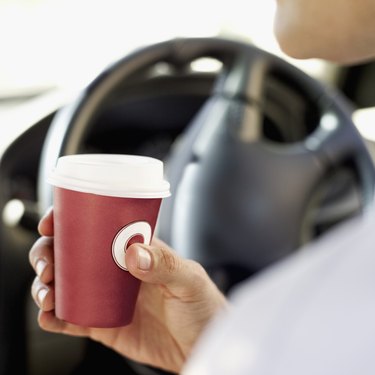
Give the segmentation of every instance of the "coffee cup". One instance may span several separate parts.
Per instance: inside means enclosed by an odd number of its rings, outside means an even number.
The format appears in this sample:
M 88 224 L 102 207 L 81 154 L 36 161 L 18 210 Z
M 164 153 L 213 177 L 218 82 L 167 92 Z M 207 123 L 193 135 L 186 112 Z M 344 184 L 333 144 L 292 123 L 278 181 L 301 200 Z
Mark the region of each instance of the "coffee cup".
M 55 275 L 55 313 L 58 318 L 79 325 L 91 327 L 114 327 L 123 326 L 131 323 L 141 282 L 127 271 L 125 260 L 125 253 L 128 246 L 136 241 L 149 244 L 153 235 L 162 198 L 170 195 L 169 184 L 163 177 L 163 161 L 148 157 L 128 155 L 102 154 L 79 154 L 60 157 L 48 180 L 54 187 L 54 253 Z

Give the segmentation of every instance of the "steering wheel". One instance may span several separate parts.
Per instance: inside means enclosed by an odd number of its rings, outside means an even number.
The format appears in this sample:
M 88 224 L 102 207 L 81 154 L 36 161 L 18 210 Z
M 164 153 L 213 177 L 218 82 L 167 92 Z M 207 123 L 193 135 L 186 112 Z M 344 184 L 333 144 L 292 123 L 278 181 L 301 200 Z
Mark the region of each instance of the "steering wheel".
M 155 66 L 160 63 L 167 64 L 171 78 L 189 70 L 192 62 L 201 57 L 209 57 L 220 61 L 222 66 L 209 97 L 194 119 L 183 131 L 166 161 L 167 177 L 171 183 L 172 197 L 164 200 L 159 219 L 158 235 L 185 256 L 199 261 L 207 268 L 218 285 L 225 291 L 239 281 L 287 255 L 343 220 L 367 209 L 373 202 L 375 176 L 373 164 L 362 140 L 351 120 L 350 108 L 338 92 L 327 88 L 287 62 L 252 45 L 218 38 L 193 38 L 172 40 L 140 49 L 120 60 L 101 73 L 80 95 L 73 103 L 59 112 L 51 125 L 42 155 L 39 180 L 39 200 L 43 211 L 52 203 L 51 187 L 46 183 L 46 176 L 61 155 L 80 153 L 84 142 L 103 109 L 123 86 L 133 84 L 142 77 L 150 77 Z
M 198 38 L 173 40 L 143 48 L 120 60 L 100 74 L 74 102 L 59 113 L 51 126 L 43 153 L 39 183 L 39 195 L 43 210 L 51 204 L 51 188 L 45 182 L 45 177 L 61 155 L 78 153 L 97 116 L 120 87 L 150 73 L 151 69 L 160 62 L 167 63 L 175 75 L 189 68 L 191 62 L 201 57 L 215 58 L 223 64 L 210 96 L 191 124 L 185 130 L 167 165 L 168 177 L 171 183 L 173 196 L 164 202 L 159 221 L 159 235 L 186 256 L 196 259 L 208 267 L 235 267 L 237 275 L 244 271 L 246 275 L 262 268 L 295 250 L 302 244 L 311 240 L 333 224 L 364 209 L 373 202 L 374 172 L 373 164 L 359 134 L 352 123 L 350 110 L 342 97 L 283 60 L 251 45 L 218 38 Z M 335 198 L 350 194 L 352 204 L 340 205 Z

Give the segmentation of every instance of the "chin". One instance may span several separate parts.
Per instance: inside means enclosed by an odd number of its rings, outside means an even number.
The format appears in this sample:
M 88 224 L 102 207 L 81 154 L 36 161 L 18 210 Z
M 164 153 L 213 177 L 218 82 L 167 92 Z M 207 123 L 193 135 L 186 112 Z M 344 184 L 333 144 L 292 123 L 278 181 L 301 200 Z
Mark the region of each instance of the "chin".
M 344 33 L 333 32 L 328 34 L 326 30 L 313 33 L 311 27 L 299 23 L 287 22 L 281 17 L 276 17 L 274 23 L 274 33 L 281 49 L 286 55 L 296 59 L 305 59 L 316 58 L 325 60 L 344 65 L 351 65 L 369 61 L 375 57 L 375 37 L 364 37 L 360 38 L 359 35 L 348 35 L 344 39 Z
M 367 48 L 366 51 L 354 50 L 352 47 L 344 46 L 340 48 L 337 43 L 311 43 L 307 40 L 302 41 L 289 38 L 278 37 L 278 42 L 281 49 L 285 54 L 293 58 L 303 60 L 305 59 L 316 58 L 328 61 L 342 65 L 352 65 L 366 62 L 375 58 L 375 51 L 370 51 Z

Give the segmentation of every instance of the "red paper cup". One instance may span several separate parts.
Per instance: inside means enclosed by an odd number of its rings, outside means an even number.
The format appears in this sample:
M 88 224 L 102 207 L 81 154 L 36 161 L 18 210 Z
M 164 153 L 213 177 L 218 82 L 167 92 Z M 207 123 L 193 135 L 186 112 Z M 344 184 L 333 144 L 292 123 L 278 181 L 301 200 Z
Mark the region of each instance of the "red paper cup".
M 54 231 L 55 273 L 55 312 L 57 317 L 69 322 L 90 327 L 112 327 L 123 326 L 131 323 L 140 285 L 140 281 L 132 276 L 126 269 L 125 258 L 125 250 L 131 243 L 138 242 L 150 243 L 155 227 L 162 198 L 170 195 L 168 182 L 163 179 L 163 163 L 156 159 L 140 156 L 88 154 L 66 156 L 59 158 L 57 165 L 49 178 L 49 182 L 54 185 Z

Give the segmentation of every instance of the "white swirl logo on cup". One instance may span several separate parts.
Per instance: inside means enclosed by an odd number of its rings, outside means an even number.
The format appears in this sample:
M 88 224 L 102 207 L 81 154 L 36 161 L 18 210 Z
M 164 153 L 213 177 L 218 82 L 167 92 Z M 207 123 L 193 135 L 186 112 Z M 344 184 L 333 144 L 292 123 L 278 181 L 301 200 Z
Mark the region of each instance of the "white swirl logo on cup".
M 143 238 L 143 243 L 149 244 L 151 240 L 152 233 L 152 229 L 149 223 L 145 221 L 137 221 L 129 224 L 123 227 L 116 235 L 113 241 L 112 246 L 112 256 L 117 266 L 122 269 L 127 271 L 125 259 L 125 254 L 130 240 L 138 236 Z

